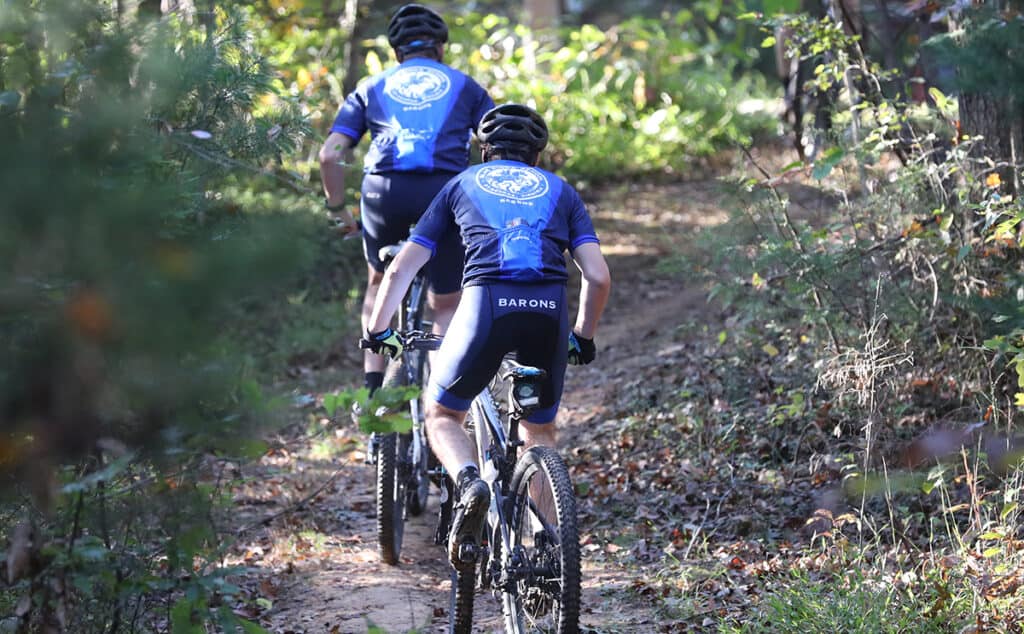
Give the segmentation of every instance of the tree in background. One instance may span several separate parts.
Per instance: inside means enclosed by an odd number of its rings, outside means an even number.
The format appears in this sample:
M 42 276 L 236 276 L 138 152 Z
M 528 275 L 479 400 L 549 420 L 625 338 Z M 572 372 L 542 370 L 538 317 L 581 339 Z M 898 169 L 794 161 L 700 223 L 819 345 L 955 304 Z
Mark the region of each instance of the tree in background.
M 987 158 L 988 162 L 981 169 L 987 172 L 994 167 L 1009 194 L 1021 191 L 1020 167 L 1024 162 L 1024 74 L 1024 18 L 1021 14 L 1024 3 L 1004 0 L 990 0 L 953 17 L 951 32 L 933 43 L 943 58 L 954 64 L 957 70 L 956 82 L 959 93 L 960 135 L 982 137 L 974 147 L 975 158 Z

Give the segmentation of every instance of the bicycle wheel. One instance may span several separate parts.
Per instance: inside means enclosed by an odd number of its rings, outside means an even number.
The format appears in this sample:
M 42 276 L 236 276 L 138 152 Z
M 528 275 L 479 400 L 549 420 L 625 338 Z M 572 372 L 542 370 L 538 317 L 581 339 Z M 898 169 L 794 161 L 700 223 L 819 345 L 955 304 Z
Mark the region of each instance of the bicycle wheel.
M 398 563 L 404 531 L 403 511 L 404 489 L 399 469 L 401 449 L 409 444 L 402 441 L 398 433 L 381 435 L 378 452 L 376 482 L 377 527 L 378 549 L 382 561 L 392 566 Z
M 392 566 L 398 563 L 404 532 L 404 512 L 406 493 L 406 482 L 408 475 L 408 458 L 411 441 L 411 434 L 390 433 L 381 435 L 378 451 L 376 482 L 377 528 L 378 550 L 382 561 Z M 405 380 L 403 365 L 400 359 L 389 364 L 383 387 L 393 387 L 404 384 Z
M 518 565 L 525 564 L 523 573 L 518 573 L 515 587 L 501 592 L 506 631 L 512 634 L 541 631 L 565 634 L 579 632 L 580 588 L 581 575 L 579 541 L 575 499 L 568 469 L 558 454 L 551 448 L 537 446 L 526 451 L 517 462 L 511 484 L 514 497 L 512 511 L 509 517 L 512 554 Z
M 475 569 L 461 572 L 451 568 L 451 584 L 449 608 L 449 634 L 471 634 L 475 589 Z

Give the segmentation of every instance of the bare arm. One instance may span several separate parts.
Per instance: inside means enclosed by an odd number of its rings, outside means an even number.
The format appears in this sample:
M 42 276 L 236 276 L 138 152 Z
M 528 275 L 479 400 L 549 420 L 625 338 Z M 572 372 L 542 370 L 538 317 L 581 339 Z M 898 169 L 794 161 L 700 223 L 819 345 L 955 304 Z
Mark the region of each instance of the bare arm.
M 576 248 L 573 254 L 574 261 L 582 274 L 579 307 L 574 329 L 575 333 L 592 340 L 596 331 L 598 322 L 605 308 L 610 291 L 611 282 L 609 269 L 597 243 L 585 243 Z
M 320 172 L 323 189 L 328 205 L 333 207 L 343 203 L 345 195 L 345 171 L 344 164 L 350 160 L 355 142 L 350 136 L 332 131 L 319 152 Z M 354 227 L 355 223 L 350 212 L 345 209 L 336 212 L 345 224 Z
M 367 324 L 368 331 L 374 333 L 382 331 L 389 327 L 391 320 L 398 308 L 406 291 L 417 273 L 429 260 L 431 256 L 431 251 L 425 247 L 412 242 L 406 242 L 401 250 L 385 271 L 380 289 L 377 294 L 376 301 Z

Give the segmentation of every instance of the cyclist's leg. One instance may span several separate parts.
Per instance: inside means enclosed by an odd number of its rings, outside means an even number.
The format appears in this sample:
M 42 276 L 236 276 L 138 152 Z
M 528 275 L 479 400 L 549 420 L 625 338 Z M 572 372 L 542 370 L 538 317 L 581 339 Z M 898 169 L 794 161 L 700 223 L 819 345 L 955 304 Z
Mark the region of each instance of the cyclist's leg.
M 431 399 L 426 406 L 426 427 L 431 447 L 438 459 L 449 473 L 458 474 L 465 467 L 471 465 L 476 466 L 475 446 L 462 427 L 468 411 L 451 409 Z
M 432 290 L 429 291 L 427 300 L 433 317 L 432 333 L 440 335 L 444 335 L 453 317 L 460 300 L 461 292 L 457 291 L 449 293 L 437 293 Z
M 383 272 L 376 270 L 372 264 L 368 263 L 367 267 L 368 273 L 361 313 L 361 320 L 363 331 L 366 331 L 368 322 L 383 278 Z M 364 353 L 364 371 L 366 378 L 366 386 L 370 388 L 372 392 L 382 385 L 384 372 L 386 365 L 386 357 L 367 350 Z M 366 239 L 364 236 L 364 250 L 366 250 L 365 244 Z
M 379 251 L 381 247 L 397 243 L 408 236 L 409 225 L 413 221 L 411 215 L 395 205 L 390 194 L 395 176 L 390 174 L 366 174 L 362 182 L 360 203 L 364 257 L 367 263 L 368 279 L 363 302 L 361 316 L 362 328 L 365 330 L 381 284 L 385 267 L 379 256 Z M 387 361 L 386 357 L 375 354 L 367 350 L 364 355 L 364 370 L 367 376 L 368 387 L 375 388 L 368 383 L 383 375 Z
M 557 442 L 555 419 L 561 398 L 567 361 L 568 345 L 568 315 L 565 288 L 555 290 L 549 289 L 544 290 L 556 302 L 559 309 L 555 314 L 531 321 L 523 320 L 523 326 L 529 329 L 522 334 L 516 357 L 520 363 L 544 369 L 548 374 L 542 389 L 540 408 L 519 424 L 525 451 L 534 446 L 546 446 L 555 449 Z M 541 472 L 529 482 L 530 495 L 539 513 L 550 523 L 554 523 L 555 513 L 555 502 L 551 495 L 552 488 Z M 540 530 L 540 522 L 533 528 Z
M 449 473 L 456 474 L 467 465 L 476 465 L 472 442 L 462 427 L 462 423 L 473 399 L 486 385 L 486 381 L 497 371 L 503 353 L 498 352 L 490 341 L 493 316 L 487 301 L 488 293 L 486 287 L 474 286 L 466 289 L 451 321 L 448 332 L 433 360 L 429 382 L 426 389 L 427 417 L 426 426 L 432 449 Z M 464 444 L 451 438 L 462 438 L 470 448 L 468 454 L 463 451 Z
M 458 489 L 448 544 L 449 559 L 458 570 L 470 569 L 475 561 L 476 549 L 464 547 L 477 545 L 486 517 L 490 496 L 487 484 L 480 479 L 474 444 L 462 425 L 473 398 L 483 389 L 499 367 L 504 351 L 491 333 L 500 333 L 501 329 L 494 326 L 487 287 L 474 286 L 466 289 L 453 318 L 448 332 L 435 358 L 427 391 L 427 431 L 432 449 L 450 474 L 458 474 L 456 481 Z
M 543 385 L 539 408 L 521 424 L 522 436 L 525 450 L 535 445 L 555 446 L 556 435 L 554 425 L 562 394 L 567 363 L 569 327 L 566 290 L 564 286 L 546 287 L 543 292 L 549 300 L 556 302 L 557 310 L 548 315 L 549 319 L 523 323 L 526 329 L 517 348 L 517 362 L 543 369 L 548 373 Z

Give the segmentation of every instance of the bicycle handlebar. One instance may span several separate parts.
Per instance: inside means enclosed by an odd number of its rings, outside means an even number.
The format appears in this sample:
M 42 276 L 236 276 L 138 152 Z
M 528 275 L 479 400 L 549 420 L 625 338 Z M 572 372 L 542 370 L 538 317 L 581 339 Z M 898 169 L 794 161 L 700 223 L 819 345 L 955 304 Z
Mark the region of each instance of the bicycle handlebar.
M 442 342 L 442 336 L 417 330 L 411 330 L 401 334 L 403 345 L 406 349 L 413 350 L 437 350 L 440 346 Z
M 442 336 L 417 330 L 410 330 L 403 333 L 398 333 L 399 338 L 405 350 L 436 350 L 440 347 L 442 340 Z M 358 345 L 362 349 L 367 349 L 371 347 L 371 342 L 361 338 Z

